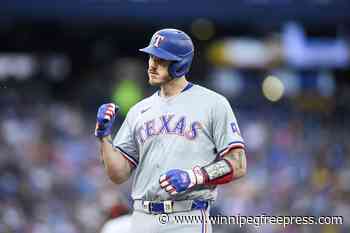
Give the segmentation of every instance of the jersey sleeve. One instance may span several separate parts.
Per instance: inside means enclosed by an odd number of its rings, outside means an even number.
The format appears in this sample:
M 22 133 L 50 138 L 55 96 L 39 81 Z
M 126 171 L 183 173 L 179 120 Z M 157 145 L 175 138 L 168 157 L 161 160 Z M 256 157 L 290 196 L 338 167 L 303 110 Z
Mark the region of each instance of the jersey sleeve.
M 212 126 L 214 143 L 220 157 L 225 155 L 229 150 L 236 148 L 245 148 L 244 140 L 241 135 L 237 121 L 233 111 L 227 99 L 223 97 L 217 101 L 213 108 L 212 116 Z
M 138 163 L 138 157 L 137 145 L 134 139 L 132 130 L 130 125 L 128 121 L 128 115 L 122 124 L 118 132 L 114 138 L 113 143 L 113 147 L 121 153 L 134 167 L 137 167 Z

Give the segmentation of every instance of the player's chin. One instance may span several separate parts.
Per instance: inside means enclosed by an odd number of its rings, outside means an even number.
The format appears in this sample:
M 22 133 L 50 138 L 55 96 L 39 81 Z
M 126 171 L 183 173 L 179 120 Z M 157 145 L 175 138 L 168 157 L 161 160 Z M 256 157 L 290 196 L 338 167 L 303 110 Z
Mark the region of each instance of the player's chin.
M 163 81 L 156 78 L 150 77 L 149 78 L 149 84 L 152 86 L 160 86 L 163 82 Z

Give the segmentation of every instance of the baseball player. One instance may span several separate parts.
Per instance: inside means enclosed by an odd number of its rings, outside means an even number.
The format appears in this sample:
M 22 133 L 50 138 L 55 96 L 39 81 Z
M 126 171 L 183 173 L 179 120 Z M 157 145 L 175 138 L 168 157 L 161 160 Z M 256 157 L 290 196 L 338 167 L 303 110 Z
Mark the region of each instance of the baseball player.
M 121 127 L 115 137 L 111 139 L 112 127 L 119 107 L 112 103 L 104 104 L 98 109 L 95 136 L 101 140 L 101 155 L 106 171 L 113 182 L 119 184 L 125 181 L 133 174 L 132 193 L 134 211 L 131 220 L 131 233 L 165 233 L 180 232 L 184 233 L 195 232 L 201 233 L 213 232 L 210 223 L 203 221 L 196 224 L 180 224 L 176 222 L 176 216 L 197 216 L 204 219 L 208 216 L 210 206 L 216 197 L 216 187 L 242 177 L 246 172 L 245 146 L 235 116 L 227 99 L 221 95 L 203 87 L 187 81 L 186 76 L 190 69 L 194 53 L 194 47 L 190 37 L 182 31 L 174 29 L 162 29 L 153 35 L 148 46 L 139 50 L 149 55 L 148 66 L 149 85 L 160 87 L 158 91 L 151 96 L 142 100 L 130 109 Z

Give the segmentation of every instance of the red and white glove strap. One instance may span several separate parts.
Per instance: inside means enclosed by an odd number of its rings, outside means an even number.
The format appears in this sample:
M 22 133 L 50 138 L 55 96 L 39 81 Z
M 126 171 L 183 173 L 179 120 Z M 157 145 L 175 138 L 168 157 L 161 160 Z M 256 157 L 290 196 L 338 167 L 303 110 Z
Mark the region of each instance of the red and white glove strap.
M 192 168 L 193 169 L 188 171 L 191 179 L 191 183 L 190 187 L 193 187 L 195 185 L 199 185 L 204 184 L 205 180 L 205 176 L 204 175 L 201 167 L 197 166 L 196 166 Z M 192 186 L 192 182 L 193 180 L 193 184 Z
M 109 103 L 111 104 L 108 104 L 107 110 L 106 110 L 104 118 L 105 119 L 109 121 L 110 120 L 114 117 L 115 113 L 116 107 L 114 103 Z

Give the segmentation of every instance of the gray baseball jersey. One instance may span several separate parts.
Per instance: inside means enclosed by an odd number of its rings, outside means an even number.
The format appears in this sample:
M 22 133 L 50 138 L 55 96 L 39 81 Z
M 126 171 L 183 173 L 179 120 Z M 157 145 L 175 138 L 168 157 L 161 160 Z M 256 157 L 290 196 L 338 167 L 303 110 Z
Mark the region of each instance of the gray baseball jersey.
M 132 198 L 152 201 L 169 200 L 167 199 L 178 200 L 197 199 L 214 200 L 216 196 L 215 188 L 204 187 L 179 194 L 173 197 L 159 187 L 159 176 L 171 169 L 191 169 L 195 166 L 204 166 L 214 161 L 218 156 L 222 156 L 229 150 L 234 147 L 244 148 L 244 142 L 241 136 L 235 116 L 227 99 L 221 95 L 201 86 L 190 84 L 178 95 L 170 97 L 161 97 L 158 92 L 138 103 L 129 110 L 127 116 L 113 141 L 113 145 L 134 167 L 134 179 L 132 185 Z

